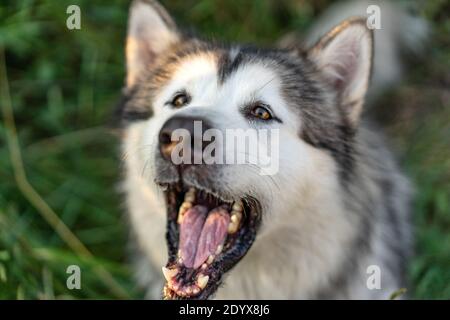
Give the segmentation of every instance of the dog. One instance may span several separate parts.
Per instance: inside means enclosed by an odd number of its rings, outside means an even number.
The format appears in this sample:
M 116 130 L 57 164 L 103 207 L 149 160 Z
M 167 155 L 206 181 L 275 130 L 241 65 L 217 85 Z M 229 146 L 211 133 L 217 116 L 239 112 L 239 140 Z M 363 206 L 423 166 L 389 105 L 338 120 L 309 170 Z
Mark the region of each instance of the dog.
M 423 22 L 387 2 L 381 2 L 382 30 L 373 30 L 367 26 L 367 17 L 352 17 L 363 14 L 370 2 L 360 1 L 339 5 L 315 25 L 303 44 L 293 37 L 282 40 L 282 47 L 266 48 L 209 41 L 184 33 L 160 4 L 151 0 L 136 0 L 131 4 L 126 45 L 126 83 L 117 113 L 121 120 L 124 170 L 121 186 L 131 227 L 133 256 L 138 282 L 145 288 L 148 299 L 388 299 L 392 293 L 407 286 L 406 267 L 412 252 L 413 234 L 410 219 L 413 190 L 409 181 L 401 172 L 380 131 L 364 114 L 365 97 L 377 95 L 382 88 L 399 80 L 401 72 L 399 49 L 418 47 L 425 32 Z M 179 128 L 192 135 L 197 148 L 190 142 L 184 145 L 184 152 L 191 147 L 194 154 L 205 150 L 204 134 L 209 129 L 224 131 L 231 128 L 276 131 L 278 136 L 277 153 L 278 165 L 275 173 L 261 174 L 258 164 L 244 162 L 240 164 L 173 163 L 173 153 L 181 140 L 173 141 L 173 135 Z M 203 125 L 200 134 L 194 132 L 197 121 Z M 336 24 L 327 32 L 322 31 L 327 24 Z M 258 137 L 254 145 L 265 145 Z M 349 17 L 338 23 L 342 16 Z

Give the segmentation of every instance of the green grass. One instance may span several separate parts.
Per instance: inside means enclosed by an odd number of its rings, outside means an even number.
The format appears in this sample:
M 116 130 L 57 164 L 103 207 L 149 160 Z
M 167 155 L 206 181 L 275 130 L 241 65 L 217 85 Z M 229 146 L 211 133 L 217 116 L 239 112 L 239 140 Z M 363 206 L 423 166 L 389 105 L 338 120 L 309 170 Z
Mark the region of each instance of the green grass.
M 102 1 L 77 0 L 57 1 L 6 0 L 0 7 L 0 43 L 5 59 L 0 55 L 0 71 L 6 59 L 7 81 L 0 72 L 1 102 L 3 111 L 8 103 L 5 87 L 9 88 L 26 179 L 13 175 L 20 166 L 7 144 L 7 119 L 3 113 L 0 123 L 0 299 L 142 298 L 142 292 L 135 287 L 126 254 L 127 222 L 122 209 L 122 202 L 115 189 L 120 177 L 120 161 L 118 153 L 118 139 L 108 127 L 111 113 L 119 96 L 124 77 L 123 48 L 126 27 L 127 3 L 118 0 Z M 412 68 L 406 83 L 386 96 L 384 101 L 397 107 L 379 112 L 379 117 L 401 156 L 402 164 L 413 179 L 417 187 L 414 218 L 417 229 L 417 255 L 411 264 L 409 273 L 414 287 L 408 289 L 414 298 L 450 299 L 450 91 L 450 20 L 445 15 L 450 9 L 446 1 L 428 1 L 420 12 L 433 22 L 434 32 L 427 63 L 417 64 Z M 315 18 L 331 1 L 297 1 L 186 0 L 164 2 L 182 26 L 195 26 L 201 34 L 225 40 L 251 42 L 266 46 L 290 30 L 305 30 Z M 70 31 L 65 27 L 66 9 L 69 4 L 79 4 L 82 12 L 82 30 Z M 74 263 L 82 268 L 82 290 L 69 291 L 66 287 L 66 268 Z M 69 233 L 52 219 L 53 211 L 69 229 Z M 77 245 L 70 232 L 78 238 L 84 246 Z

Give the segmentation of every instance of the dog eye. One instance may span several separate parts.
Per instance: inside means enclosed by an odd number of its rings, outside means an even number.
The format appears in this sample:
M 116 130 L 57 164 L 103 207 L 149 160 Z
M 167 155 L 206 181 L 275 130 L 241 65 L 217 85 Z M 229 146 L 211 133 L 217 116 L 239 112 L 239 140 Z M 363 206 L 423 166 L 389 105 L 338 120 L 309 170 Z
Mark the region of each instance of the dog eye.
M 260 105 L 256 105 L 251 111 L 252 116 L 265 121 L 270 120 L 273 118 L 271 113 L 270 112 L 266 107 Z
M 188 104 L 190 100 L 188 95 L 185 93 L 179 93 L 172 99 L 171 104 L 174 107 L 179 108 L 184 106 Z

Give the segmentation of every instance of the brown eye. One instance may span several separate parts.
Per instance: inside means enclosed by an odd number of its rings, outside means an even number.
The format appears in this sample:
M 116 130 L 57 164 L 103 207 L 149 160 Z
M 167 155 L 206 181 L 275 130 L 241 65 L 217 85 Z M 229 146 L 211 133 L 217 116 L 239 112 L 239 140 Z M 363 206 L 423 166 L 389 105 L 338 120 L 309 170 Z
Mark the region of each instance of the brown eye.
M 179 93 L 181 94 L 177 94 L 173 99 L 171 103 L 173 107 L 179 108 L 184 106 L 189 103 L 189 99 L 188 95 L 184 93 Z
M 258 105 L 253 108 L 251 112 L 253 116 L 262 120 L 268 120 L 272 119 L 272 116 L 268 109 L 262 106 Z

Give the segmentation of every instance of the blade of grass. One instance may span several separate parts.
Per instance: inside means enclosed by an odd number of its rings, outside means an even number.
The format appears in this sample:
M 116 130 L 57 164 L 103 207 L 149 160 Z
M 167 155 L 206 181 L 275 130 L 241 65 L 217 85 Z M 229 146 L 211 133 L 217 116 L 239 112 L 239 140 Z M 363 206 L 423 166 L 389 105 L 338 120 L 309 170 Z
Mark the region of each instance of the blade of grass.
M 9 84 L 7 76 L 4 48 L 0 48 L 0 56 L 1 106 L 6 131 L 7 143 L 16 183 L 22 194 L 69 247 L 80 256 L 92 258 L 93 254 L 88 249 L 64 223 L 28 181 L 24 167 L 14 117 L 10 95 Z M 115 296 L 122 299 L 130 298 L 128 294 L 105 268 L 98 266 L 94 270 L 105 285 L 111 289 Z

